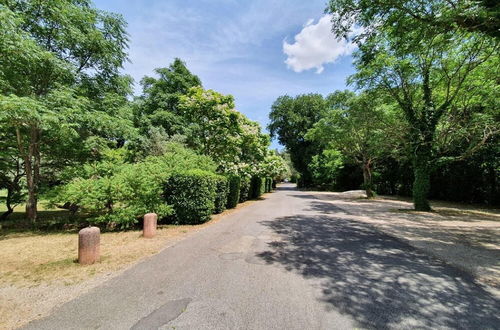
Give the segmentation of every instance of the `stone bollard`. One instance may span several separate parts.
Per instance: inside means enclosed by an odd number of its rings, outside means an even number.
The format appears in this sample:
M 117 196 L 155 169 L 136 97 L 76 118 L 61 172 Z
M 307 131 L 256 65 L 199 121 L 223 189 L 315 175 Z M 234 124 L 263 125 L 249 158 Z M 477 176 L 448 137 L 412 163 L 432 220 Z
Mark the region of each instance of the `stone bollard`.
M 156 235 L 157 223 L 157 214 L 155 213 L 149 213 L 144 215 L 143 232 L 143 237 L 146 238 L 152 238 Z
M 78 260 L 79 264 L 86 265 L 92 264 L 98 261 L 100 256 L 100 229 L 97 227 L 88 227 L 79 231 L 78 252 Z

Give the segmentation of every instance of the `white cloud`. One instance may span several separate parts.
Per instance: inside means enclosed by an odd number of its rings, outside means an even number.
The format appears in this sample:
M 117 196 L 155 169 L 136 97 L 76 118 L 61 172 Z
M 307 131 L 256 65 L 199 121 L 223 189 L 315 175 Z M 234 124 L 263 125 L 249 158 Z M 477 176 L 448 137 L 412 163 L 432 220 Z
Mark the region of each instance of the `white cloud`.
M 294 43 L 289 43 L 285 40 L 283 43 L 283 51 L 287 56 L 286 63 L 288 67 L 296 72 L 300 72 L 315 68 L 318 74 L 324 70 L 324 64 L 333 63 L 341 56 L 350 55 L 357 46 L 345 39 L 337 40 L 331 31 L 331 15 L 324 15 L 315 25 L 313 20 L 309 19 L 303 28 L 294 38 Z

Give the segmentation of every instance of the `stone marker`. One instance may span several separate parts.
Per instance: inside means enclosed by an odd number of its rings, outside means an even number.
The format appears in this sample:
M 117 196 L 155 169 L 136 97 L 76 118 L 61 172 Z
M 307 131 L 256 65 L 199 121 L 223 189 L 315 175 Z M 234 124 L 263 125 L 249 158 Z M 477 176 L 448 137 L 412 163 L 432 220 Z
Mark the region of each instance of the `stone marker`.
M 157 223 L 157 214 L 155 213 L 149 213 L 144 215 L 143 232 L 143 237 L 148 238 L 152 238 L 156 235 Z
M 88 227 L 79 231 L 78 252 L 78 260 L 79 264 L 85 265 L 92 264 L 99 260 L 100 254 L 100 229 L 97 227 Z

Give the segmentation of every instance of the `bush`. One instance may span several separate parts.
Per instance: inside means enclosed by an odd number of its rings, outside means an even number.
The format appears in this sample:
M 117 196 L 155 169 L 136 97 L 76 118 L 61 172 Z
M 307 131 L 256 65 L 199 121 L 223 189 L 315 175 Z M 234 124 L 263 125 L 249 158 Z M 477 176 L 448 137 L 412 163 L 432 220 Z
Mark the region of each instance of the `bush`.
M 265 180 L 265 191 L 267 192 L 271 192 L 272 190 L 272 179 L 269 177 L 268 176 Z
M 251 190 L 250 188 L 251 193 L 250 194 L 251 198 L 257 198 L 261 196 L 265 191 L 265 179 L 261 177 L 257 176 L 253 176 L 251 182 Z
M 180 224 L 197 224 L 205 222 L 210 219 L 211 215 L 215 209 L 215 205 L 218 177 L 212 173 L 201 170 L 189 170 L 184 172 L 179 172 L 171 175 L 165 184 L 164 197 L 167 203 L 172 206 L 174 211 L 175 223 Z
M 276 180 L 272 180 L 272 189 L 276 189 L 277 187 L 277 181 Z
M 68 183 L 54 189 L 50 193 L 51 206 L 69 204 L 74 205 L 78 212 L 83 213 L 87 216 L 90 223 L 97 224 L 103 223 L 124 229 L 136 224 L 145 213 L 154 212 L 161 218 L 173 214 L 172 206 L 165 204 L 163 196 L 165 183 L 171 174 L 177 171 L 201 168 L 209 173 L 214 172 L 216 167 L 212 160 L 208 157 L 198 155 L 192 151 L 178 144 L 169 144 L 168 149 L 163 156 L 147 157 L 143 162 L 132 164 L 127 164 L 114 153 L 100 162 L 87 164 L 68 173 Z M 70 182 L 69 177 L 73 178 Z
M 241 180 L 239 176 L 233 175 L 228 177 L 228 181 L 229 189 L 227 201 L 227 207 L 228 209 L 236 207 L 239 201 L 240 197 L 240 188 Z
M 222 213 L 226 208 L 226 206 L 228 198 L 229 188 L 228 183 L 228 179 L 225 177 L 221 175 L 214 175 L 214 178 L 216 182 L 216 186 L 215 207 L 214 212 L 215 214 Z
M 250 179 L 246 177 L 242 177 L 240 181 L 240 193 L 239 202 L 241 203 L 247 201 L 250 197 L 250 193 L 251 183 Z
M 156 164 L 141 163 L 137 164 L 124 164 L 115 169 L 116 173 L 108 176 L 89 178 L 78 178 L 52 192 L 51 205 L 73 204 L 78 211 L 89 216 L 88 221 L 93 224 L 105 224 L 112 227 L 116 226 L 122 229 L 128 228 L 135 224 L 145 213 L 154 212 L 163 217 L 172 213 L 172 208 L 164 203 L 162 196 L 162 184 L 168 175 Z

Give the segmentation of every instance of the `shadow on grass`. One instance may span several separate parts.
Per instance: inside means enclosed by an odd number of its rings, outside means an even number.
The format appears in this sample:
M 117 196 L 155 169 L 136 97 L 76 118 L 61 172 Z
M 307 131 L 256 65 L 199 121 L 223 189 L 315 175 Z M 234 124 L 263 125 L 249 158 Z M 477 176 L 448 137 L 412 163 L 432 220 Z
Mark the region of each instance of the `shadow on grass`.
M 74 215 L 66 210 L 42 210 L 38 212 L 38 216 L 36 224 L 34 225 L 27 219 L 24 212 L 14 212 L 5 220 L 0 223 L 1 228 L 0 233 L 0 240 L 4 238 L 8 235 L 10 236 L 14 234 L 25 235 L 38 234 L 36 235 L 55 234 L 63 232 L 76 232 L 80 229 L 88 225 L 87 217 L 80 215 Z
M 500 302 L 491 294 L 475 283 L 469 275 L 432 259 L 403 243 L 369 228 L 365 225 L 340 218 L 338 212 L 344 212 L 327 203 L 313 202 L 311 210 L 305 210 L 303 215 L 284 217 L 261 223 L 282 237 L 282 241 L 270 243 L 267 250 L 257 255 L 267 263 L 280 265 L 290 272 L 295 272 L 308 279 L 315 279 L 321 283 L 321 290 L 319 299 L 325 303 L 327 309 L 333 308 L 341 313 L 351 315 L 363 328 L 380 329 L 421 328 L 498 329 Z

